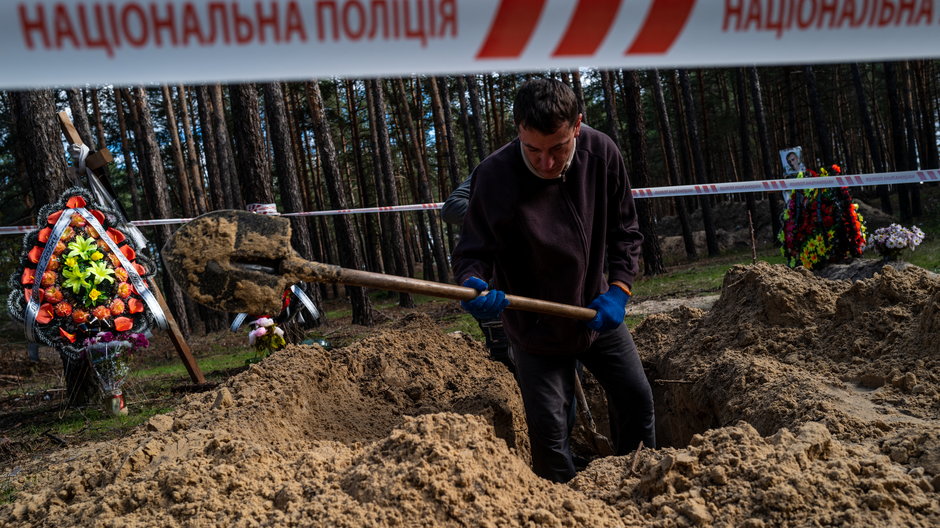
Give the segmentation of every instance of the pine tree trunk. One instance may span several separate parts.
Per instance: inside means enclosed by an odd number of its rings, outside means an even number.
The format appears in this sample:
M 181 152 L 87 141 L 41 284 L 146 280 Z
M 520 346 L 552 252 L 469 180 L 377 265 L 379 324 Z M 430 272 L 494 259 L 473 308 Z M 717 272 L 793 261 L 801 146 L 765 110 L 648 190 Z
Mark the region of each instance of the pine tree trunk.
M 397 87 L 402 105 L 402 112 L 404 119 L 404 131 L 411 140 L 405 143 L 415 163 L 419 196 L 420 200 L 424 203 L 430 203 L 434 201 L 430 191 L 428 176 L 424 166 L 422 154 L 423 150 L 418 142 L 417 130 L 412 119 L 410 106 L 407 100 L 407 95 L 402 81 L 399 77 L 395 82 Z M 450 282 L 450 271 L 448 262 L 441 238 L 441 231 L 437 215 L 428 215 L 428 229 L 430 236 L 431 248 L 437 269 L 437 278 L 442 282 Z
M 190 180 L 188 176 L 181 145 L 179 138 L 179 131 L 177 123 L 170 90 L 166 84 L 162 84 L 161 89 L 167 121 L 167 126 L 171 141 L 171 150 L 175 166 L 179 192 L 179 200 L 184 217 L 189 218 L 193 217 L 194 209 L 192 195 L 190 188 Z
M 686 111 L 687 127 L 689 135 L 689 144 L 693 160 L 695 177 L 698 184 L 703 185 L 708 183 L 705 171 L 705 166 L 701 148 L 701 144 L 698 133 L 697 112 L 692 95 L 687 72 L 679 69 L 679 80 Z M 700 200 L 708 254 L 712 257 L 719 255 L 719 250 L 716 233 L 711 212 L 711 206 L 707 196 L 703 196 Z
M 600 73 L 602 81 L 602 85 L 604 96 L 604 104 L 607 117 L 607 132 L 621 150 L 623 150 L 623 144 L 620 129 L 620 123 L 617 115 L 615 90 L 613 79 L 614 72 L 603 70 Z
M 235 158 L 225 116 L 224 99 L 221 86 L 217 83 L 208 87 L 211 103 L 212 112 L 211 116 L 213 129 L 215 134 L 216 151 L 218 155 L 218 164 L 223 187 L 225 203 L 225 208 L 232 209 L 244 209 L 244 204 L 239 179 L 236 170 Z
M 339 177 L 333 140 L 324 116 L 323 101 L 319 86 L 316 82 L 308 82 L 306 86 L 309 106 L 316 140 L 326 184 L 332 207 L 336 209 L 346 208 L 349 199 L 341 193 L 338 184 Z M 362 270 L 364 265 L 362 256 L 359 252 L 359 239 L 346 215 L 334 215 L 333 217 L 342 266 L 351 269 Z M 363 288 L 346 286 L 352 306 L 352 323 L 371 327 L 374 323 L 374 313 L 371 301 Z
M 140 186 L 133 166 L 130 146 L 128 138 L 128 128 L 126 122 L 123 99 L 124 90 L 118 88 L 114 88 L 115 106 L 118 119 L 121 147 L 127 181 L 127 187 L 131 196 L 134 218 L 138 219 L 142 218 L 142 208 L 138 190 Z
M 857 63 L 851 64 L 851 73 L 859 109 L 859 113 L 863 126 L 871 157 L 874 163 L 875 171 L 879 173 L 887 172 L 879 141 L 876 136 L 871 114 L 868 105 L 861 77 L 860 69 Z M 889 215 L 892 214 L 892 207 L 888 191 L 888 187 L 880 184 L 877 188 L 882 210 Z
M 133 106 L 132 116 L 133 126 L 141 147 L 139 154 L 140 170 L 149 204 L 156 218 L 172 218 L 172 212 L 169 201 L 168 186 L 158 144 L 154 131 L 154 127 L 146 91 L 141 87 L 131 88 L 128 102 Z M 188 337 L 191 332 L 182 291 L 175 281 L 164 276 L 164 287 L 167 303 L 183 335 Z M 162 248 L 169 238 L 171 231 L 169 226 L 155 226 L 157 248 Z M 157 254 L 153 258 L 160 258 Z
M 834 151 L 825 113 L 823 109 L 817 86 L 815 73 L 813 67 L 808 65 L 803 67 L 804 79 L 807 87 L 814 128 L 816 132 L 816 138 L 821 151 L 823 163 L 827 166 L 835 162 L 835 158 Z
M 587 108 L 585 102 L 585 98 L 579 70 L 575 69 L 571 71 L 571 80 L 573 91 L 575 92 L 581 114 L 582 114 L 584 122 L 590 123 L 587 112 Z
M 920 131 L 925 152 L 923 167 L 926 171 L 940 168 L 940 154 L 936 139 L 937 133 L 936 116 L 936 110 L 934 102 L 929 96 L 929 89 L 931 85 L 933 61 L 917 61 L 916 66 L 916 88 L 920 118 Z
M 917 153 L 924 152 L 924 148 L 918 148 L 916 139 L 917 133 L 914 115 L 910 68 L 909 60 L 901 64 L 902 68 L 903 80 L 901 84 L 903 109 L 905 118 L 909 170 L 920 170 L 921 156 Z M 908 187 L 911 206 L 911 214 L 913 218 L 920 217 L 922 213 L 919 185 L 903 184 Z
M 90 91 L 90 95 L 92 103 L 93 112 L 95 119 L 95 125 L 94 129 L 99 147 L 104 148 L 107 144 L 105 137 L 98 94 L 98 90 L 93 87 Z
M 285 104 L 284 94 L 280 82 L 263 84 L 267 130 L 271 139 L 275 174 L 278 182 L 283 212 L 302 212 L 304 208 L 297 169 L 291 145 L 290 129 Z M 309 260 L 314 258 L 307 221 L 304 217 L 290 217 L 292 232 L 291 245 L 304 258 Z M 305 287 L 304 291 L 310 294 L 317 309 L 322 313 L 322 301 L 317 288 Z
M 649 186 L 649 168 L 645 138 L 646 134 L 645 118 L 642 103 L 639 84 L 636 71 L 628 71 L 624 73 L 628 103 L 626 107 L 626 113 L 631 151 L 631 169 L 630 176 L 633 186 L 642 188 Z M 640 230 L 644 237 L 642 248 L 644 260 L 644 273 L 651 276 L 665 273 L 666 269 L 664 265 L 662 251 L 656 231 L 649 198 L 635 201 Z
M 197 88 L 198 116 L 201 127 L 201 136 L 209 185 L 207 198 L 210 203 L 209 208 L 213 210 L 226 209 L 226 199 L 219 161 L 220 156 L 216 144 L 216 134 L 212 117 L 214 113 L 212 101 L 208 87 L 203 85 Z
M 267 154 L 261 129 L 260 112 L 257 94 L 254 83 L 229 85 L 235 148 L 236 170 L 240 184 L 243 198 L 246 203 L 274 203 L 273 184 L 267 162 Z
M 752 162 L 753 158 L 750 142 L 751 135 L 748 129 L 749 119 L 747 104 L 747 91 L 744 71 L 738 67 L 735 71 L 735 92 L 739 121 L 739 139 L 741 143 L 741 153 L 740 157 L 742 165 L 742 178 L 747 181 L 754 181 L 754 175 Z M 746 193 L 745 196 L 747 209 L 751 219 L 756 218 L 756 202 L 754 197 L 754 193 Z
M 761 154 L 762 167 L 765 179 L 778 172 L 773 170 L 775 156 L 771 151 L 759 77 L 756 67 L 749 67 L 748 72 L 752 103 L 754 111 Z M 777 241 L 776 235 L 781 229 L 780 217 L 781 213 L 778 202 L 779 198 L 776 192 L 771 192 L 768 197 L 772 226 L 772 232 L 773 242 Z
M 445 78 L 437 78 L 431 77 L 430 80 L 432 109 L 434 114 L 435 130 L 439 133 L 443 151 L 447 161 L 446 165 L 449 178 L 449 188 L 441 187 L 440 193 L 443 198 L 459 185 L 462 180 L 459 176 L 458 165 L 453 133 L 453 126 L 447 87 Z
M 465 78 L 462 76 L 456 76 L 456 86 L 460 111 L 458 115 L 458 121 L 463 132 L 464 146 L 468 174 L 472 171 L 480 160 L 475 156 L 472 144 L 471 126 L 469 116 L 469 107 L 466 94 L 467 87 Z
M 83 142 L 87 146 L 94 152 L 96 147 L 89 123 L 83 95 L 80 89 L 76 88 L 71 88 L 66 90 L 67 95 L 72 116 L 72 122 Z
M 188 172 L 195 202 L 194 214 L 204 214 L 208 209 L 198 152 L 194 139 L 194 128 L 191 122 L 187 91 L 184 85 L 180 84 L 177 88 L 177 93 L 180 103 L 180 115 L 185 136 L 185 144 Z
M 660 133 L 663 139 L 664 157 L 667 165 L 666 170 L 668 185 L 679 185 L 681 181 L 679 174 L 678 161 L 673 140 L 673 133 L 666 106 L 659 70 L 653 69 L 650 73 L 650 81 L 652 85 L 656 110 L 660 124 Z M 686 255 L 689 260 L 696 260 L 697 254 L 691 224 L 684 197 L 675 197 L 674 202 L 681 229 Z
M 362 141 L 360 137 L 360 125 L 353 81 L 348 80 L 344 82 L 347 102 L 347 109 L 350 121 L 353 156 L 355 167 L 355 171 L 363 207 L 373 207 L 377 204 L 374 185 L 370 185 L 366 178 L 362 149 Z M 366 244 L 365 257 L 368 264 L 368 269 L 375 271 L 380 271 L 384 268 L 380 246 L 379 220 L 375 214 L 362 216 L 365 226 L 365 240 Z
M 62 139 L 56 115 L 55 99 L 51 90 L 10 91 L 11 112 L 13 119 L 13 136 L 17 144 L 16 152 L 24 158 L 20 160 L 26 171 L 26 180 L 33 198 L 31 214 L 36 215 L 41 207 L 57 200 L 64 191 L 72 186 L 62 146 Z M 88 363 L 83 360 L 74 360 L 65 354 L 60 354 L 63 364 L 63 373 L 66 383 L 66 395 L 70 406 L 84 404 L 94 393 L 95 385 Z
M 911 170 L 907 156 L 907 150 L 905 142 L 905 134 L 904 121 L 901 106 L 901 98 L 896 67 L 895 63 L 885 62 L 884 66 L 886 79 L 886 85 L 889 107 L 894 155 L 894 163 L 896 171 L 904 171 Z M 901 184 L 897 186 L 899 212 L 902 223 L 910 223 L 912 219 L 912 214 L 908 184 Z
M 302 212 L 304 208 L 298 175 L 290 142 L 290 133 L 282 88 L 279 82 L 263 84 L 267 130 L 270 137 L 273 149 L 274 172 L 278 183 L 282 212 L 291 213 Z M 308 227 L 303 217 L 291 217 L 292 237 L 292 245 L 303 258 L 314 259 Z
M 392 167 L 391 150 L 382 83 L 381 79 L 368 79 L 367 90 L 371 95 L 372 103 L 370 110 L 371 129 L 375 132 L 373 154 L 377 157 L 373 164 L 376 171 L 377 187 L 380 191 L 380 204 L 388 206 L 398 205 L 398 190 Z M 382 215 L 384 239 L 390 241 L 389 257 L 384 260 L 389 265 L 392 273 L 399 276 L 413 276 L 408 267 L 405 251 L 405 236 L 400 213 L 386 213 Z M 409 308 L 414 307 L 413 297 L 407 293 L 399 293 L 399 306 Z
M 470 117 L 470 121 L 473 126 L 474 132 L 474 144 L 477 150 L 477 159 L 481 160 L 485 159 L 488 150 L 485 146 L 487 142 L 484 131 L 481 102 L 475 76 L 465 76 L 472 114 Z

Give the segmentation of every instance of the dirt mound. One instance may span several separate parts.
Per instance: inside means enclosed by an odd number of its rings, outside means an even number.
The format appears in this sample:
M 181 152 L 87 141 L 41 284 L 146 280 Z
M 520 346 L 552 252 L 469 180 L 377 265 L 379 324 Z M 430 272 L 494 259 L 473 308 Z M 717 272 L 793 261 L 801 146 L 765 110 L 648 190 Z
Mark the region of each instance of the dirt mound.
M 654 452 L 642 452 L 635 465 L 630 457 L 611 458 L 596 462 L 572 481 L 571 486 L 616 507 L 626 519 L 642 519 L 646 526 L 714 525 L 754 527 L 773 526 L 927 526 L 939 519 L 936 496 L 926 479 L 906 474 L 901 467 L 867 449 L 843 443 L 833 438 L 823 424 L 811 422 L 803 424 L 793 432 L 785 428 L 765 439 L 749 424 L 742 422 L 734 426 L 718 429 L 693 437 L 691 445 L 684 449 L 664 449 Z
M 860 508 L 858 515 L 874 508 L 875 499 L 858 501 L 861 491 L 885 488 L 893 498 L 897 489 L 922 489 L 932 509 L 908 508 L 905 501 L 891 504 L 899 513 L 917 511 L 915 526 L 940 520 L 935 489 L 940 489 L 940 351 L 940 283 L 935 275 L 913 266 L 901 271 L 888 266 L 871 278 L 855 282 L 824 279 L 806 271 L 761 264 L 731 268 L 725 278 L 721 297 L 709 312 L 686 308 L 648 318 L 637 331 L 637 341 L 654 379 L 659 439 L 670 446 L 690 446 L 682 453 L 693 456 L 706 430 L 719 438 L 725 426 L 742 421 L 759 435 L 780 435 L 783 428 L 799 431 L 809 424 L 831 436 L 838 453 L 820 458 L 822 466 L 838 459 L 865 468 L 868 459 L 877 461 L 876 485 L 853 478 L 832 474 L 824 493 Z M 751 499 L 752 514 L 776 524 L 773 516 L 763 516 L 760 501 L 744 494 L 737 506 L 746 512 Z M 759 471 L 771 475 L 780 469 L 773 459 L 760 456 Z M 820 479 L 820 465 L 801 467 L 804 479 Z M 831 508 L 829 499 L 812 499 L 814 508 Z M 808 517 L 825 524 L 828 517 Z M 908 504 L 922 504 L 916 496 Z
M 887 267 L 872 277 L 854 282 L 828 279 L 777 265 L 737 266 L 727 273 L 721 296 L 710 311 L 685 307 L 648 317 L 634 333 L 655 390 L 660 449 L 595 460 L 568 486 L 548 483 L 531 473 L 521 403 L 511 376 L 501 365 L 488 361 L 481 345 L 462 335 L 445 335 L 427 316 L 410 317 L 346 348 L 293 347 L 280 351 L 211 394 L 191 395 L 176 412 L 154 417 L 130 437 L 58 455 L 59 460 L 42 472 L 19 475 L 17 500 L 0 508 L 5 525 L 241 526 L 260 525 L 364 526 L 683 526 L 880 525 L 937 526 L 940 517 L 940 323 L 940 284 L 936 276 L 914 267 L 902 270 Z

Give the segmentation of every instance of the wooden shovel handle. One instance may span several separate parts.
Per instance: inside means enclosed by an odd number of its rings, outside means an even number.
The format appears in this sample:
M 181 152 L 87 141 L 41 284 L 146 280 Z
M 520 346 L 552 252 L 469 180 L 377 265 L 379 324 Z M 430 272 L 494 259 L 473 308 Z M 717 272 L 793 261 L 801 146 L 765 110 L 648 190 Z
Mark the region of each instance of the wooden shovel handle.
M 480 294 L 473 288 L 411 278 L 350 269 L 306 261 L 298 262 L 291 262 L 301 268 L 298 274 L 306 280 L 319 282 L 336 283 L 400 292 L 420 294 L 456 300 L 471 300 Z M 593 309 L 513 295 L 505 295 L 510 302 L 507 309 L 518 310 L 567 317 L 582 320 L 589 320 L 594 318 L 597 312 Z

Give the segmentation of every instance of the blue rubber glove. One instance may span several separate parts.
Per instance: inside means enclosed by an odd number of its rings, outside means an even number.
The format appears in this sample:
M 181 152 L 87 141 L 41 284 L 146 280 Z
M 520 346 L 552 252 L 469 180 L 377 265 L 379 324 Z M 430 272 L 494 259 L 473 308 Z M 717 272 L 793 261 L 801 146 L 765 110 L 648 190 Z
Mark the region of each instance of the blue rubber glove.
M 630 295 L 617 286 L 611 285 L 607 291 L 594 299 L 587 307 L 597 310 L 597 315 L 591 320 L 586 323 L 588 327 L 599 332 L 610 330 L 615 328 L 624 322 L 626 306 L 630 299 Z
M 486 295 L 481 295 L 468 301 L 461 301 L 462 308 L 476 318 L 485 320 L 498 318 L 505 307 L 509 305 L 509 300 L 506 299 L 505 293 L 499 290 L 489 290 Z M 463 286 L 473 288 L 479 292 L 487 290 L 488 284 L 484 281 L 476 277 L 470 277 L 463 284 Z

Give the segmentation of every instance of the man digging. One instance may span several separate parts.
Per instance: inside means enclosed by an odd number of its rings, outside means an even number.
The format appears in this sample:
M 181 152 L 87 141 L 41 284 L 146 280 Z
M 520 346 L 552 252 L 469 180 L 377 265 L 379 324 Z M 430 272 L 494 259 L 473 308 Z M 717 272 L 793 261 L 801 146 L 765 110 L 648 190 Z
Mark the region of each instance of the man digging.
M 581 362 L 598 379 L 607 396 L 615 454 L 623 455 L 640 445 L 655 447 L 654 418 L 652 393 L 630 333 L 623 322 L 642 242 L 625 167 L 619 149 L 609 137 L 582 124 L 574 92 L 560 81 L 539 79 L 525 83 L 516 95 L 513 111 L 518 137 L 485 159 L 474 171 L 471 196 L 461 235 L 453 255 L 453 268 L 459 283 L 482 292 L 478 297 L 460 304 L 477 319 L 501 318 L 512 347 L 517 379 L 525 406 L 535 473 L 554 482 L 566 482 L 576 475 L 570 447 L 569 412 L 574 388 L 576 362 Z M 568 318 L 517 311 L 503 311 L 508 304 L 503 290 L 488 290 L 488 280 L 510 293 L 596 309 L 598 315 L 587 323 Z

